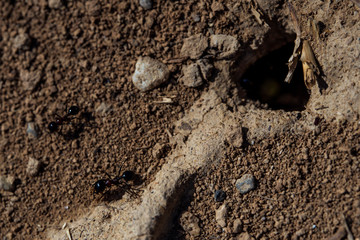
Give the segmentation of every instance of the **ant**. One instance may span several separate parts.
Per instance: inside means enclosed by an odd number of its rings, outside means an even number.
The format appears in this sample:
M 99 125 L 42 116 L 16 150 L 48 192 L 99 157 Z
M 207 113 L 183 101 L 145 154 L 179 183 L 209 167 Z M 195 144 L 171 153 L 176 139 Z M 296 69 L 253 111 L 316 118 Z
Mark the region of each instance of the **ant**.
M 133 195 L 137 195 L 137 191 L 141 191 L 138 189 L 131 188 L 131 186 L 127 183 L 130 181 L 135 181 L 136 174 L 132 171 L 126 170 L 128 171 L 124 171 L 122 175 L 120 174 L 121 172 L 121 166 L 119 170 L 119 175 L 114 178 L 111 178 L 109 174 L 105 173 L 106 174 L 108 178 L 104 179 L 101 179 L 97 181 L 93 184 L 93 190 L 94 195 L 102 193 L 102 197 L 103 196 L 111 190 L 109 189 L 113 186 L 124 186 L 125 188 L 125 192 L 128 192 Z M 107 189 L 108 189 L 110 190 L 105 191 Z
M 104 191 L 107 187 L 111 187 L 113 185 L 119 186 L 121 183 L 125 183 L 126 186 L 130 186 L 127 183 L 128 181 L 133 180 L 134 176 L 135 176 L 134 172 L 130 171 L 126 171 L 120 176 L 116 176 L 115 178 L 111 178 L 106 172 L 106 174 L 108 177 L 108 179 L 101 179 L 95 182 L 94 186 L 93 184 L 94 192 L 94 193 L 98 194 L 99 193 L 103 193 Z M 125 180 L 125 182 L 121 182 L 121 179 Z
M 73 119 L 69 117 L 72 116 L 74 116 L 78 114 L 80 110 L 79 107 L 75 106 L 71 106 L 65 116 L 62 117 L 56 114 L 57 115 L 57 119 L 56 117 L 55 121 L 49 123 L 48 128 L 51 133 L 57 131 L 59 128 L 59 126 L 63 125 L 64 122 L 69 122 Z

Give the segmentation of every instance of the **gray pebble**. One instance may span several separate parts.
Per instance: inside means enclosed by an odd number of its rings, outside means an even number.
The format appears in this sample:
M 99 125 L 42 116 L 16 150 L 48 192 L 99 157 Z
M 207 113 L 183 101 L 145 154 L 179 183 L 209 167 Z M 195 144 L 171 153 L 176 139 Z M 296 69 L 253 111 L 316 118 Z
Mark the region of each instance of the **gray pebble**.
M 255 179 L 253 175 L 251 174 L 246 174 L 241 177 L 241 178 L 236 181 L 236 188 L 243 194 L 247 193 L 255 188 Z
M 152 7 L 153 2 L 150 0 L 139 0 L 139 4 L 146 10 L 150 10 Z
M 224 201 L 226 197 L 226 193 L 222 190 L 216 190 L 215 193 L 215 200 L 216 202 L 220 202 Z
M 2 189 L 6 191 L 14 191 L 15 189 L 15 178 L 12 176 L 0 176 L 0 189 Z
M 34 122 L 30 122 L 27 124 L 27 128 L 26 133 L 27 133 L 29 137 L 36 138 L 38 137 L 37 128 L 36 124 Z
M 201 20 L 199 15 L 194 13 L 192 13 L 191 16 L 192 17 L 194 22 L 199 22 Z

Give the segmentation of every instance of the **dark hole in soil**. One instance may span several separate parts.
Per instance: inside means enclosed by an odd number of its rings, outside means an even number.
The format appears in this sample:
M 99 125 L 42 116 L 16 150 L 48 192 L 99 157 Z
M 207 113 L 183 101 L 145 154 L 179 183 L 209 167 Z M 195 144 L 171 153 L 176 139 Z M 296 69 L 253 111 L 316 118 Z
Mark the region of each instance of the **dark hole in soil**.
M 258 100 L 262 103 L 267 104 L 269 108 L 275 110 L 282 109 L 286 111 L 299 111 L 304 110 L 310 95 L 304 83 L 301 62 L 299 61 L 296 69 L 290 84 L 283 82 L 288 72 L 287 62 L 293 51 L 294 44 L 290 43 L 260 59 L 246 71 L 241 80 L 240 85 L 246 90 L 248 98 L 254 100 Z

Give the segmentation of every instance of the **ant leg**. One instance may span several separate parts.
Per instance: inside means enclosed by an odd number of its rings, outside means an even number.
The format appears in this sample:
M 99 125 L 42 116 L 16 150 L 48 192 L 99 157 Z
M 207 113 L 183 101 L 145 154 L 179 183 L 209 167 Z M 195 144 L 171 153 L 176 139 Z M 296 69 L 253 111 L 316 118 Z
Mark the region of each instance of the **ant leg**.
M 111 177 L 106 171 L 105 173 L 110 180 L 111 178 Z
M 55 117 L 56 115 L 59 119 L 63 119 L 64 118 L 59 115 L 60 114 L 55 113 Z
M 126 185 L 127 189 L 124 191 L 128 192 L 133 196 L 139 196 L 139 192 L 143 191 L 140 189 L 132 188 L 131 185 L 130 185 L 124 181 L 123 183 Z
M 118 170 L 118 175 L 119 177 L 123 175 L 121 175 L 121 170 L 125 162 L 126 161 L 122 161 L 122 163 L 120 165 L 119 172 Z M 118 159 L 117 156 L 118 158 L 117 153 L 117 151 L 116 154 L 116 159 Z

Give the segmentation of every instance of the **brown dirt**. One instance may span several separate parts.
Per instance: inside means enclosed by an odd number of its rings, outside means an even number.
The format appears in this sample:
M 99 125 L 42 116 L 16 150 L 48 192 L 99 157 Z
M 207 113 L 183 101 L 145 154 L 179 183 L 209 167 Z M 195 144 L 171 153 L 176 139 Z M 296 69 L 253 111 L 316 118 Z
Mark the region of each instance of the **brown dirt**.
M 133 86 L 131 78 L 137 58 L 141 56 L 150 56 L 163 62 L 178 58 L 184 38 L 199 33 L 209 36 L 214 33 L 237 36 L 241 44 L 250 45 L 257 36 L 253 29 L 259 28 L 255 20 L 251 26 L 240 17 L 250 15 L 246 2 L 225 1 L 222 9 L 206 0 L 193 3 L 186 1 L 173 1 L 155 2 L 152 10 L 147 11 L 138 5 L 138 1 L 64 1 L 60 9 L 50 9 L 46 0 L 21 2 L 0 1 L 0 80 L 1 102 L 0 175 L 15 176 L 17 185 L 14 192 L 0 191 L 0 237 L 10 239 L 26 239 L 43 238 L 46 228 L 76 217 L 100 202 L 93 197 L 92 184 L 107 173 L 115 177 L 120 165 L 125 169 L 133 170 L 140 178 L 139 187 L 146 186 L 161 167 L 165 156 L 170 150 L 168 131 L 173 132 L 173 123 L 180 118 L 209 85 L 195 89 L 187 88 L 178 83 L 181 72 L 181 63 L 168 63 L 171 74 L 169 82 L 149 92 L 142 93 Z M 227 155 L 218 166 L 213 166 L 197 176 L 195 182 L 195 192 L 178 210 L 192 212 L 200 221 L 201 234 L 198 239 L 228 239 L 232 237 L 230 223 L 224 231 L 216 226 L 213 215 L 220 204 L 215 202 L 211 189 L 222 189 L 226 191 L 229 210 L 228 223 L 240 218 L 242 222 L 242 231 L 248 232 L 256 239 L 288 238 L 300 230 L 305 233 L 298 237 L 306 239 L 322 239 L 332 235 L 342 223 L 341 214 L 345 214 L 354 236 L 360 236 L 360 186 L 358 153 L 360 148 L 359 135 L 359 126 L 356 122 L 340 123 L 322 120 L 316 134 L 312 131 L 302 135 L 279 135 L 240 149 L 228 148 Z M 90 112 L 91 119 L 83 117 L 77 121 L 85 122 L 86 128 L 71 140 L 56 133 L 50 134 L 47 130 L 47 124 L 54 119 L 54 114 L 64 115 L 69 105 L 79 105 L 83 116 Z M 257 190 L 241 196 L 227 179 L 236 179 L 244 173 L 253 173 L 258 182 Z M 331 13 L 341 17 L 345 23 L 349 11 L 356 8 L 345 3 L 333 3 Z M 34 177 L 25 173 L 30 156 L 40 160 L 42 164 L 40 172 Z M 181 239 L 191 239 L 190 235 L 182 230 L 176 218 L 171 236 Z M 26 131 L 27 122 L 35 122 L 39 128 L 40 136 L 36 139 L 29 138 Z M 33 87 L 26 84 L 22 76 L 25 71 L 36 74 Z M 163 157 L 153 157 L 152 148 L 158 143 L 164 148 Z M 173 97 L 174 104 L 154 104 L 164 96 Z M 103 114 L 95 111 L 101 103 L 106 103 L 111 109 Z M 16 37 L 24 33 L 26 41 L 16 48 Z M 305 7 L 300 9 L 303 16 L 309 15 Z M 72 130 L 72 126 L 64 126 L 63 133 Z M 197 14 L 201 21 L 195 22 L 192 14 Z M 275 5 L 282 1 L 272 1 Z
M 188 196 L 188 201 L 183 206 L 183 211 L 188 212 L 199 219 L 201 232 L 199 239 L 230 239 L 236 236 L 233 232 L 233 223 L 235 219 L 241 219 L 241 232 L 247 232 L 256 239 L 289 239 L 299 231 L 303 232 L 299 239 L 325 239 L 334 234 L 337 228 L 342 225 L 342 214 L 347 216 L 355 236 L 359 236 L 359 211 L 360 183 L 358 173 L 360 166 L 358 159 L 360 129 L 358 124 L 340 124 L 335 126 L 324 122 L 320 124 L 321 131 L 320 135 L 310 132 L 303 135 L 290 134 L 277 136 L 272 139 L 257 142 L 242 149 L 236 149 L 229 147 L 227 154 L 221 161 L 219 165 L 213 165 L 204 173 L 198 175 L 195 181 L 195 192 Z M 257 181 L 257 186 L 256 190 L 243 195 L 235 188 L 234 180 L 247 173 L 253 174 Z M 228 223 L 224 230 L 217 226 L 215 220 L 215 211 L 225 202 L 228 209 Z M 220 203 L 216 202 L 214 196 L 214 190 L 223 189 L 227 195 L 226 200 Z M 177 232 L 172 233 L 180 239 L 191 239 L 178 225 Z

